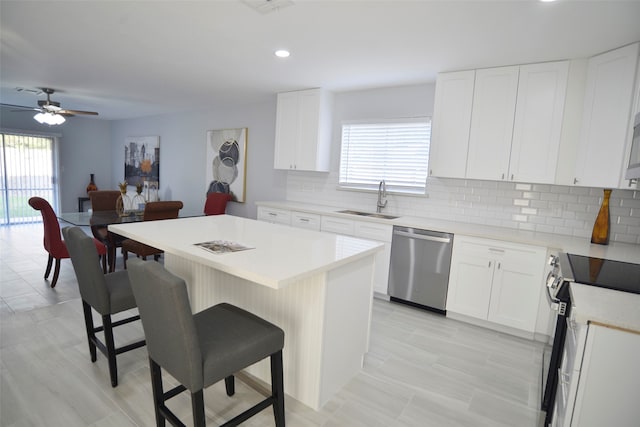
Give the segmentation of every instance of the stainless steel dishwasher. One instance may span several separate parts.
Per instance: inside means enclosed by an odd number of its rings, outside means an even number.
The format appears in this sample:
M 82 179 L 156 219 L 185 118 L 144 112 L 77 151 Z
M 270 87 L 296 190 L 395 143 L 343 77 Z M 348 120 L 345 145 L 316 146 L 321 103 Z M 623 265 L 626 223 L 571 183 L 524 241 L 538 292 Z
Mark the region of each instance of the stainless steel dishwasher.
M 394 226 L 391 250 L 391 256 L 389 276 L 389 294 L 392 301 L 406 303 L 440 313 L 446 314 L 446 302 L 453 241 L 453 234 L 398 226 Z

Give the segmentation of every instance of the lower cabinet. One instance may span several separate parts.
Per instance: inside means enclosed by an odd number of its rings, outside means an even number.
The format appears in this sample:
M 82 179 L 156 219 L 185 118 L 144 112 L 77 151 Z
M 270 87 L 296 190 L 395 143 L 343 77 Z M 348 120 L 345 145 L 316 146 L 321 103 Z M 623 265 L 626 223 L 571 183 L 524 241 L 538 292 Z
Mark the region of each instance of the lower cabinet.
M 384 243 L 384 247 L 383 251 L 377 253 L 376 257 L 374 273 L 374 291 L 384 295 L 388 294 L 388 281 L 391 247 L 391 241 L 393 229 L 392 225 L 388 225 L 366 221 L 359 221 L 323 215 L 321 221 L 321 231 L 352 236 Z
M 640 419 L 640 407 L 637 403 L 640 380 L 640 371 L 637 367 L 637 358 L 640 353 L 640 333 L 623 330 L 596 323 L 577 324 L 569 319 L 564 352 L 559 374 L 559 382 L 554 411 L 552 426 L 568 427 L 573 426 L 587 427 L 606 426 L 637 426 Z
M 454 241 L 449 285 L 447 297 L 447 313 L 455 313 L 532 333 L 535 331 L 540 295 L 542 288 L 547 248 L 457 235 Z
M 257 219 L 261 221 L 286 225 L 291 225 L 291 212 L 288 210 L 272 208 L 265 207 L 259 206 L 257 210 Z
M 321 227 L 321 215 L 316 214 L 301 212 L 291 211 L 291 225 L 294 227 L 307 229 L 309 230 L 320 231 Z

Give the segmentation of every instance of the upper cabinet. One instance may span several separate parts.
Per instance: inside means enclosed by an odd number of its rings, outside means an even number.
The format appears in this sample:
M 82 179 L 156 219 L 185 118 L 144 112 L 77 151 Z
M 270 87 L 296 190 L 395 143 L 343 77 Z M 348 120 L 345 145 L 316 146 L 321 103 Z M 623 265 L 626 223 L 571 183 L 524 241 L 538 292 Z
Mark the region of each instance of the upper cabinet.
M 518 82 L 519 66 L 477 70 L 476 75 L 468 155 L 466 177 L 473 179 L 496 180 L 503 180 L 507 178 L 516 101 Z
M 275 146 L 274 167 L 278 169 L 313 171 L 321 171 L 325 172 L 329 170 L 331 131 L 331 117 L 332 97 L 330 93 L 320 89 L 312 89 L 300 91 L 281 93 L 277 95 L 277 108 Z
M 432 124 L 432 139 L 429 157 L 429 175 L 441 177 L 456 178 L 465 178 L 466 171 L 473 96 L 475 76 L 475 70 L 458 72 L 440 73 L 437 78 L 435 93 L 435 106 Z
M 564 115 L 565 97 L 567 89 L 569 66 L 569 61 L 561 61 L 521 66 L 519 72 L 518 92 L 509 165 L 509 179 L 522 182 L 541 183 L 554 183 Z
M 444 177 L 548 183 L 554 183 L 563 116 L 569 61 L 504 67 L 440 74 L 437 79 L 430 175 Z
M 628 145 L 630 141 L 630 128 L 632 124 L 632 103 L 636 86 L 636 72 L 638 61 L 640 42 L 595 56 L 589 59 L 587 66 L 587 76 L 581 129 L 578 143 L 574 185 L 594 187 L 625 188 L 627 183 L 623 183 L 623 172 L 628 160 Z

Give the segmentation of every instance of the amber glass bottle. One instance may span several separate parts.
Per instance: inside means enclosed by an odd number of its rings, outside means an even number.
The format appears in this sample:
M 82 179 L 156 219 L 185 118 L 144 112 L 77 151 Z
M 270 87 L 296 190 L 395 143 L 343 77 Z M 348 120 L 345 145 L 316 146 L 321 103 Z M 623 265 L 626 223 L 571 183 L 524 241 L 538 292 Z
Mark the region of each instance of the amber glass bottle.
M 598 244 L 607 245 L 609 241 L 609 228 L 610 224 L 609 207 L 609 202 L 612 189 L 604 189 L 604 195 L 601 207 L 595 221 L 592 233 L 591 243 Z

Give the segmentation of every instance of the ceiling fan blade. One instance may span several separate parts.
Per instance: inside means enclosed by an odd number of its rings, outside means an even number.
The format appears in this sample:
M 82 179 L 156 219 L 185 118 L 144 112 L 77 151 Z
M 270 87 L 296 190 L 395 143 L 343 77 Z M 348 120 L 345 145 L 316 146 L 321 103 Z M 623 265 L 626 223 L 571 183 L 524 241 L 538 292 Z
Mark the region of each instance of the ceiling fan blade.
M 57 110 L 57 114 L 65 115 L 69 115 L 71 116 L 80 114 L 83 115 L 99 115 L 97 114 L 99 113 L 90 111 L 74 110 L 66 109 L 62 109 L 58 111 Z
M 42 112 L 42 109 L 40 108 L 31 107 L 18 105 L 10 104 L 0 103 L 0 106 L 3 107 L 13 108 L 17 110 L 11 110 L 16 112 L 25 111 L 38 111 Z

